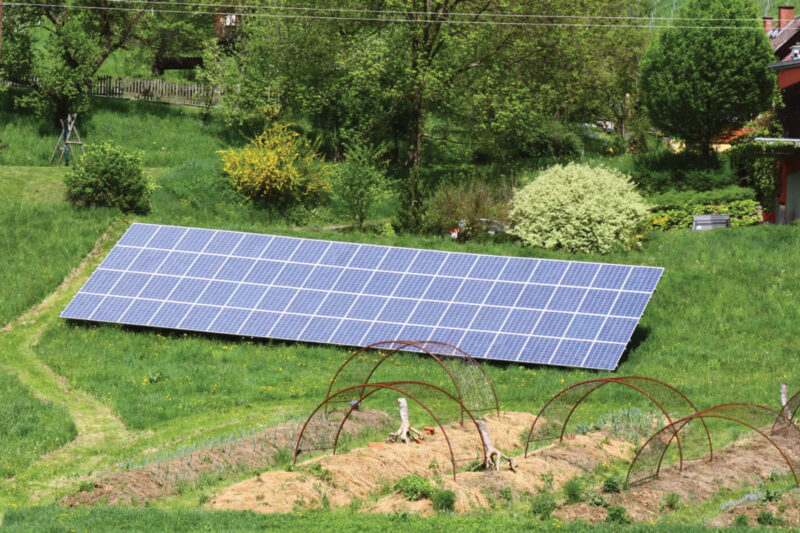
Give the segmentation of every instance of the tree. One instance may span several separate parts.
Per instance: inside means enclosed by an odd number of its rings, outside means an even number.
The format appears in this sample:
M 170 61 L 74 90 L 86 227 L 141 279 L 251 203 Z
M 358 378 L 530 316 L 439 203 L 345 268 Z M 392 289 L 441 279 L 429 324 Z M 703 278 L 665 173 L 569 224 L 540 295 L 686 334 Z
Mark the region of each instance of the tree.
M 380 167 L 379 159 L 385 151 L 385 145 L 374 148 L 360 142 L 355 142 L 349 145 L 345 153 L 346 159 L 339 167 L 338 174 L 333 187 L 335 204 L 340 211 L 358 224 L 359 229 L 363 229 L 364 222 L 377 203 L 386 197 L 390 190 L 385 168 Z
M 758 27 L 755 7 L 750 0 L 690 0 L 679 13 L 679 17 L 693 20 L 675 21 L 676 26 L 662 32 L 647 50 L 641 66 L 641 80 L 644 108 L 654 125 L 668 134 L 683 138 L 690 150 L 710 156 L 712 139 L 729 129 L 739 127 L 769 106 L 775 83 L 774 78 L 767 65 L 773 58 L 772 50 L 762 29 Z M 738 29 L 723 28 L 715 29 L 695 27 L 721 24 Z M 707 21 L 720 18 L 724 23 Z
M 0 74 L 6 79 L 28 87 L 33 90 L 17 98 L 17 104 L 33 109 L 38 115 L 56 119 L 65 117 L 68 112 L 82 112 L 88 108 L 88 88 L 97 71 L 114 52 L 129 45 L 145 11 L 122 11 L 102 9 L 115 6 L 102 0 L 92 5 L 101 9 L 76 9 L 70 0 L 56 0 L 47 4 L 33 3 L 29 6 L 18 6 L 6 19 L 6 28 L 11 28 L 5 35 L 3 63 Z

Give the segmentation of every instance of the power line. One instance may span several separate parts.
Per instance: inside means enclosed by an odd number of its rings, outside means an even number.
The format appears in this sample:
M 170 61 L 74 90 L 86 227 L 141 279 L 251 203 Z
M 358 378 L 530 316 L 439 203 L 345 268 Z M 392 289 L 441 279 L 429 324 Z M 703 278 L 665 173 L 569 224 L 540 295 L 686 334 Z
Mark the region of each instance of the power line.
M 472 20 L 432 19 L 409 19 L 366 17 L 325 16 L 311 15 L 241 12 L 219 11 L 201 11 L 171 10 L 147 8 L 136 8 L 35 3 L 5 2 L 4 6 L 15 7 L 36 7 L 66 9 L 83 9 L 103 11 L 113 11 L 194 15 L 229 15 L 285 19 L 346 21 L 361 22 L 428 24 L 437 24 L 526 27 L 593 27 L 659 29 L 672 28 L 676 26 L 668 25 L 601 23 L 555 22 L 507 22 Z M 750 26 L 697 25 L 693 26 L 681 25 L 682 29 L 734 30 L 755 30 L 764 31 L 760 27 Z M 212 7 L 220 7 L 214 4 L 203 4 Z M 729 19 L 734 20 L 751 21 L 751 19 Z M 648 18 L 641 20 L 652 20 Z
M 206 2 L 189 2 L 162 0 L 106 0 L 115 3 L 127 3 L 173 5 L 266 10 L 276 10 L 310 12 L 359 13 L 371 14 L 410 15 L 427 15 L 467 17 L 478 17 L 556 19 L 589 19 L 622 20 L 709 21 L 732 22 L 746 22 L 761 23 L 759 18 L 724 18 L 702 17 L 663 17 L 641 16 L 604 15 L 548 14 L 516 14 L 487 12 L 481 13 L 389 10 L 382 10 L 338 8 L 325 8 L 298 6 L 285 6 L 242 4 L 230 4 Z M 675 8 L 673 0 L 673 14 Z

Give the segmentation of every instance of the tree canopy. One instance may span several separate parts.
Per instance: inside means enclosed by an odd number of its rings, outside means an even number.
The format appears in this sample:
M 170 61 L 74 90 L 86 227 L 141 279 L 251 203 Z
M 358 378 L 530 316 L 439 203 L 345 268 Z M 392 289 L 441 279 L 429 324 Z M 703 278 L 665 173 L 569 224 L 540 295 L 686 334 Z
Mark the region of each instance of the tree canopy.
M 642 60 L 641 73 L 641 85 L 645 109 L 653 124 L 668 134 L 684 139 L 689 149 L 705 154 L 710 153 L 712 141 L 723 132 L 742 125 L 769 107 L 775 84 L 773 74 L 767 66 L 774 57 L 766 36 L 758 24 L 754 5 L 748 0 L 690 0 L 679 12 L 680 17 L 688 20 L 675 20 L 675 27 L 663 31 L 651 44 Z M 700 19 L 725 19 L 725 28 L 709 29 Z

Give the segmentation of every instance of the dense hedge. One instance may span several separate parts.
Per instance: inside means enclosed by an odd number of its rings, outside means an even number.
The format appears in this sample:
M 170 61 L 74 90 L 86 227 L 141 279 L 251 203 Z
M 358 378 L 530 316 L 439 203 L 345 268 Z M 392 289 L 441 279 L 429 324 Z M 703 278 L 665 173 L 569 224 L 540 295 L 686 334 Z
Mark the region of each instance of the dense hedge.
M 692 205 L 682 208 L 667 209 L 654 212 L 651 224 L 653 228 L 661 230 L 692 228 L 694 215 L 713 214 L 730 215 L 731 226 L 735 227 L 753 225 L 761 223 L 761 212 L 759 204 L 754 200 L 740 200 L 722 204 L 702 204 Z

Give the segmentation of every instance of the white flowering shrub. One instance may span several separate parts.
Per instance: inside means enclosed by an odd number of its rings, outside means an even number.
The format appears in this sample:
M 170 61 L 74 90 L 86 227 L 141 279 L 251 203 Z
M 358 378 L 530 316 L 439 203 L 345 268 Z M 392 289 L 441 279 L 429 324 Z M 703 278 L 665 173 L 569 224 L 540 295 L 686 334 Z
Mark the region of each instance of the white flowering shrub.
M 606 253 L 632 247 L 641 240 L 649 216 L 649 208 L 628 176 L 616 170 L 571 163 L 565 166 L 557 165 L 546 170 L 531 183 L 516 192 L 512 200 L 510 217 L 513 227 L 511 232 L 527 244 L 552 249 L 561 249 L 572 252 Z

